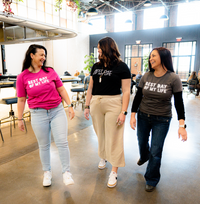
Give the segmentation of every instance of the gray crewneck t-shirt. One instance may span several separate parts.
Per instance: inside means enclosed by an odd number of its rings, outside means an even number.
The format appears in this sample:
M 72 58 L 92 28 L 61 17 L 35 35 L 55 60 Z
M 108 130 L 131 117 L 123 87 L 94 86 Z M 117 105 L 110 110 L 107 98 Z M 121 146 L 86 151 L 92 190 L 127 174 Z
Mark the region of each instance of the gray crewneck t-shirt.
M 172 110 L 171 112 L 172 107 L 171 100 L 173 93 L 180 92 L 182 91 L 182 83 L 178 75 L 173 72 L 167 71 L 163 76 L 159 77 L 154 76 L 154 72 L 150 72 L 146 73 L 145 74 L 141 79 L 139 85 L 140 89 L 141 87 L 143 92 L 143 97 L 139 108 L 141 112 L 152 115 L 164 116 L 168 117 L 172 117 Z

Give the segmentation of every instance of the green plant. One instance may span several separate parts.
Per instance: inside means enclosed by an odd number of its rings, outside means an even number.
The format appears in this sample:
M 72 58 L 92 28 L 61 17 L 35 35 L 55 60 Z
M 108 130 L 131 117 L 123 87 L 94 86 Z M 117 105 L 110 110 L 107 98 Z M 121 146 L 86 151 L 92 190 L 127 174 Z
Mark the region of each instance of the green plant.
M 87 60 L 83 61 L 85 62 L 83 63 L 87 65 L 82 69 L 89 71 L 90 72 L 92 67 L 95 62 L 94 55 L 94 53 L 89 54 L 91 55 L 86 55 L 83 57 Z
M 80 8 L 80 0 L 66 0 L 66 4 L 70 7 L 72 7 L 70 8 L 74 11 L 76 11 L 77 8 L 78 12 L 79 12 Z M 55 10 L 55 11 L 62 10 L 62 5 L 61 5 L 63 2 L 63 0 L 55 0 L 55 6 L 54 4 Z
M 62 8 L 61 3 L 62 5 L 63 0 L 55 0 L 55 5 L 54 5 L 56 13 L 59 9 L 60 11 Z
M 149 54 L 145 54 L 147 55 L 144 55 L 143 60 L 143 64 L 144 70 L 142 71 L 147 72 L 149 67 L 148 68 Z

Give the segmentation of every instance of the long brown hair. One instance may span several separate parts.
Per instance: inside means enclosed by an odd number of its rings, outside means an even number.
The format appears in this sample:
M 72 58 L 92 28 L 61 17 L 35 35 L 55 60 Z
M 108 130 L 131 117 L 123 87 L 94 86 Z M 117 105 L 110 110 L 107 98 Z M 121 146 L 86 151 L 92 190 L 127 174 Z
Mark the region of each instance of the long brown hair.
M 187 82 L 189 82 L 189 80 L 192 80 L 197 78 L 196 70 L 195 72 L 194 70 L 188 79 Z
M 106 37 L 102 39 L 98 42 L 99 47 L 102 51 L 102 55 L 100 56 L 99 54 L 99 60 L 101 61 L 98 63 L 104 66 L 105 63 L 109 69 L 110 68 L 117 64 L 121 61 L 120 57 L 120 53 L 118 49 L 118 47 L 116 43 L 113 39 L 109 37 Z

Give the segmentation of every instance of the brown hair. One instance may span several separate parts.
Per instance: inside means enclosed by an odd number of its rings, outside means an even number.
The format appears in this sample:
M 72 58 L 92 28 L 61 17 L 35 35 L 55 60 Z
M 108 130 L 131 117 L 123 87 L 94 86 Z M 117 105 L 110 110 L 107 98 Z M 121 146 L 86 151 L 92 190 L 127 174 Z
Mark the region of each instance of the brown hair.
M 174 72 L 172 60 L 171 53 L 169 50 L 163 47 L 157 47 L 159 48 L 154 48 L 151 52 L 154 50 L 158 50 L 157 51 L 160 57 L 161 63 L 161 64 L 163 68 L 163 70 L 165 66 L 168 71 Z M 151 66 L 150 60 L 150 56 L 151 54 L 150 52 L 148 63 L 150 71 L 151 72 L 155 71 L 154 70 Z
M 103 65 L 106 64 L 108 68 L 109 68 L 117 64 L 121 61 L 120 57 L 120 53 L 118 49 L 118 47 L 116 43 L 113 39 L 109 37 L 104 37 L 106 38 L 101 39 L 98 43 L 99 46 L 102 51 L 102 55 L 100 56 L 99 54 L 99 60 L 100 60 L 99 64 Z
M 35 55 L 38 49 L 43 49 L 45 52 L 46 58 L 47 56 L 47 51 L 45 47 L 41 45 L 36 44 L 32 44 L 32 46 L 31 44 L 26 52 L 24 62 L 23 60 L 22 72 L 30 67 L 31 65 L 32 60 L 30 55 L 31 53 Z M 42 69 L 46 72 L 48 72 L 48 70 L 46 70 L 46 65 L 45 67 L 46 61 L 46 59 L 43 64 Z
M 196 70 L 195 72 L 194 70 L 188 79 L 187 82 L 189 82 L 189 80 L 192 80 L 197 78 Z

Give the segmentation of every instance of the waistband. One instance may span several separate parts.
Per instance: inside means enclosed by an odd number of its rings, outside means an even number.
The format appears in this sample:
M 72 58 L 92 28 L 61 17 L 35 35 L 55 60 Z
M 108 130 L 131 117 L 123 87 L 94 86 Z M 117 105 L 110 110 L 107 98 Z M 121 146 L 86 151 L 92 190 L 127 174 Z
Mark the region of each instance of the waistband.
M 122 97 L 120 94 L 118 95 L 93 95 L 92 98 L 95 99 L 100 99 L 98 98 L 102 99 L 104 98 L 107 99 L 116 99 L 114 98 L 118 99 Z

